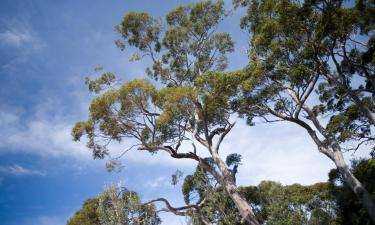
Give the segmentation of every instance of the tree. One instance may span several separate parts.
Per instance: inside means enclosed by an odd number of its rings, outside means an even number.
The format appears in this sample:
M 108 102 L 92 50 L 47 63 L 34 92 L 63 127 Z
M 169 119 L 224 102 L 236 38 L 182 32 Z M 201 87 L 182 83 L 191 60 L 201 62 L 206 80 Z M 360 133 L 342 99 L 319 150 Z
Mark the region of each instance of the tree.
M 158 216 L 154 204 L 142 204 L 140 199 L 137 193 L 128 190 L 120 186 L 110 186 L 102 193 L 98 197 L 98 205 L 97 212 L 100 224 L 105 225 L 157 225 L 161 223 L 161 221 Z
M 161 223 L 161 221 L 155 209 L 155 205 L 151 204 L 142 204 L 137 193 L 128 190 L 120 185 L 113 185 L 106 188 L 104 192 L 100 193 L 96 198 L 86 200 L 82 206 L 67 223 L 67 225 L 133 225 L 157 225 Z
M 100 225 L 99 218 L 97 214 L 98 202 L 98 198 L 93 198 L 95 199 L 89 199 L 85 201 L 81 209 L 79 210 L 68 220 L 67 225 Z
M 241 224 L 241 217 L 234 203 L 223 187 L 218 184 L 210 174 L 198 165 L 194 173 L 185 177 L 182 188 L 186 206 L 184 211 L 166 204 L 167 208 L 157 210 L 151 202 L 141 203 L 138 194 L 118 185 L 109 187 L 95 198 L 87 200 L 79 211 L 69 220 L 68 225 L 83 224 L 101 225 L 114 224 L 159 224 L 160 220 L 157 216 L 157 212 L 174 210 L 179 214 L 188 217 L 192 225 L 232 225 Z M 284 186 L 276 182 L 270 181 L 263 181 L 257 186 L 250 186 L 240 187 L 246 199 L 255 209 L 256 218 L 263 224 L 277 225 L 282 224 L 334 225 L 341 224 L 371 224 L 370 220 L 350 190 L 339 184 L 340 176 L 336 171 L 331 171 L 331 183 L 318 183 L 306 186 L 296 184 Z M 354 173 L 361 171 L 361 178 L 365 177 L 367 182 L 372 183 L 374 169 L 371 163 L 361 161 L 360 170 L 356 169 Z M 187 207 L 199 203 L 201 207 L 195 208 Z M 160 199 L 155 201 L 163 201 L 167 203 L 169 201 Z M 227 159 L 234 158 L 232 154 Z
M 284 186 L 276 182 L 270 181 L 262 181 L 257 187 L 245 187 L 249 196 L 249 201 L 258 206 L 259 210 L 257 217 L 265 224 L 279 225 L 286 224 L 290 225 L 293 224 L 337 224 L 335 212 L 335 199 L 330 188 L 328 183 L 317 183 L 312 185 L 304 186 L 298 184 L 288 185 Z
M 156 19 L 145 13 L 131 12 L 126 15 L 116 29 L 122 35 L 122 40 L 117 40 L 116 44 L 123 50 L 129 45 L 139 50 L 132 59 L 137 60 L 147 56 L 153 63 L 152 67 L 147 69 L 147 73 L 156 80 L 160 80 L 161 89 L 156 88 L 149 80 L 135 80 L 128 82 L 117 88 L 115 76 L 110 73 L 104 73 L 102 77 L 95 80 L 87 79 L 87 83 L 91 91 L 100 94 L 91 102 L 88 120 L 76 123 L 72 131 L 74 140 L 79 141 L 82 136 L 86 135 L 88 140 L 87 145 L 93 152 L 94 158 L 103 158 L 109 155 L 108 145 L 112 141 L 120 142 L 128 138 L 136 140 L 137 144 L 130 147 L 127 151 L 137 147 L 138 151 L 144 151 L 152 153 L 164 152 L 176 159 L 188 159 L 196 161 L 199 165 L 211 174 L 216 181 L 220 183 L 233 201 L 245 224 L 259 224 L 256 219 L 253 210 L 242 195 L 236 185 L 231 172 L 219 155 L 220 145 L 236 123 L 228 121 L 233 112 L 228 103 L 237 93 L 236 82 L 232 81 L 233 73 L 223 72 L 227 63 L 226 53 L 233 51 L 233 42 L 229 34 L 224 32 L 216 32 L 216 27 L 227 13 L 224 9 L 224 2 L 220 0 L 216 2 L 206 1 L 178 7 L 167 14 L 165 27 L 161 25 L 161 21 Z M 174 208 L 164 199 L 157 199 L 166 203 L 168 210 L 176 214 L 184 214 L 187 209 L 196 209 L 198 205 Z M 212 158 L 212 162 L 201 157 L 199 151 L 203 148 Z M 112 160 L 108 166 L 111 170 L 116 161 Z M 188 150 L 190 143 L 192 147 Z
M 240 187 L 241 191 L 250 205 L 255 209 L 255 214 L 258 220 L 262 224 L 278 225 L 287 224 L 329 225 L 337 225 L 344 218 L 337 207 L 337 203 L 341 200 L 337 198 L 337 191 L 341 191 L 342 186 L 332 186 L 331 183 L 318 183 L 311 185 L 305 186 L 298 184 L 288 185 L 284 186 L 276 182 L 270 181 L 263 181 L 257 186 L 250 186 Z M 186 204 L 196 203 L 201 202 L 201 207 L 197 210 L 191 211 L 189 217 L 193 225 L 213 224 L 224 225 L 230 225 L 241 224 L 241 218 L 233 202 L 223 188 L 211 177 L 209 173 L 202 168 L 198 166 L 193 174 L 186 176 L 182 186 L 182 190 Z M 232 154 L 227 157 L 227 165 L 233 159 L 239 159 L 238 154 Z M 237 167 L 240 161 L 235 160 Z
M 372 144 L 373 136 L 371 128 L 374 124 L 372 118 L 374 109 L 372 81 L 374 77 L 373 36 L 369 36 L 373 29 L 373 4 L 365 1 L 358 1 L 356 6 L 344 7 L 342 1 L 309 1 L 301 2 L 285 0 L 246 1 L 234 0 L 236 5 L 246 6 L 248 10 L 247 15 L 242 19 L 241 26 L 249 31 L 251 38 L 251 45 L 249 51 L 249 65 L 246 71 L 249 77 L 242 82 L 243 96 L 232 104 L 242 115 L 246 116 L 249 124 L 253 124 L 255 118 L 263 118 L 266 122 L 283 121 L 291 122 L 305 129 L 317 146 L 319 151 L 333 161 L 342 175 L 345 182 L 355 194 L 367 210 L 374 222 L 375 220 L 375 204 L 373 198 L 349 168 L 344 159 L 343 154 L 345 144 L 359 142 L 358 146 L 364 143 Z M 368 43 L 364 44 L 356 36 L 359 32 Z M 357 81 L 361 83 L 360 87 L 353 89 Z M 330 118 L 328 122 L 324 122 L 326 117 Z

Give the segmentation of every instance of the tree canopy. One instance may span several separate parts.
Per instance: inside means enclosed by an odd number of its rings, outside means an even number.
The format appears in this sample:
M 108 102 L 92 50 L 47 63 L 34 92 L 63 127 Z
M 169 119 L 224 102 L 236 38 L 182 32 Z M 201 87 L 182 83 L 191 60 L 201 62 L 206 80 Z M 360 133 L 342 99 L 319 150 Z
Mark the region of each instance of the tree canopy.
M 147 203 L 164 202 L 166 211 L 192 218 L 193 223 L 214 224 L 240 223 L 249 224 L 334 224 L 336 220 L 331 203 L 332 196 L 324 191 L 329 186 L 320 184 L 306 188 L 295 185 L 284 187 L 276 183 L 264 182 L 256 190 L 254 201 L 246 199 L 244 189 L 237 187 L 235 175 L 241 162 L 241 155 L 232 152 L 225 161 L 220 154 L 220 148 L 226 136 L 235 125 L 235 116 L 245 117 L 249 125 L 254 125 L 256 121 L 294 123 L 305 130 L 307 135 L 313 140 L 318 150 L 335 164 L 344 184 L 351 190 L 364 207 L 368 216 L 375 222 L 375 205 L 373 196 L 360 174 L 356 174 L 345 161 L 343 153 L 348 150 L 355 151 L 362 147 L 374 148 L 373 127 L 375 123 L 374 107 L 375 67 L 374 4 L 370 1 L 359 0 L 353 3 L 335 0 L 328 1 L 258 0 L 233 0 L 235 8 L 244 6 L 247 11 L 241 20 L 240 26 L 249 34 L 248 65 L 235 71 L 227 71 L 228 53 L 234 52 L 234 42 L 228 32 L 218 32 L 217 27 L 230 12 L 224 6 L 224 1 L 205 1 L 179 6 L 168 13 L 164 19 L 156 18 L 144 12 L 129 12 L 116 27 L 121 38 L 115 41 L 120 50 L 137 49 L 131 60 L 140 60 L 147 57 L 152 64 L 144 70 L 150 79 L 137 79 L 122 83 L 111 72 L 103 72 L 99 78 L 86 80 L 89 90 L 97 95 L 90 104 L 88 119 L 76 123 L 72 130 L 73 139 L 79 142 L 84 135 L 95 159 L 109 158 L 107 169 L 114 170 L 119 163 L 119 158 L 110 154 L 111 143 L 116 142 L 128 146 L 121 156 L 130 151 L 168 154 L 171 158 L 193 160 L 197 165 L 195 173 L 184 178 L 183 190 L 186 206 L 172 207 L 168 200 L 160 197 Z M 317 202 L 303 196 L 314 198 Z

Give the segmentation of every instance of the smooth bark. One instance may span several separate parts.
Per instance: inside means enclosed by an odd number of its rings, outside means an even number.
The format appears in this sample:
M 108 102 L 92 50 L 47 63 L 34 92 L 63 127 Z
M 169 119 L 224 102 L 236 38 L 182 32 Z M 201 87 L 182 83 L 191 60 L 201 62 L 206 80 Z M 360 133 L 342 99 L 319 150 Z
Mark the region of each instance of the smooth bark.
M 334 162 L 342 175 L 345 182 L 352 190 L 363 205 L 366 208 L 369 215 L 372 221 L 375 221 L 375 204 L 372 198 L 370 193 L 364 188 L 362 184 L 354 175 L 346 164 L 344 160 L 344 158 L 341 151 L 336 151 L 333 153 L 334 157 Z
M 242 196 L 235 183 L 233 177 L 231 173 L 226 166 L 219 156 L 216 150 L 214 149 L 211 150 L 213 158 L 219 169 L 223 177 L 223 182 L 226 190 L 228 194 L 235 204 L 240 214 L 241 214 L 243 223 L 247 225 L 259 225 L 259 223 L 256 218 L 254 212 L 249 204 L 243 196 Z M 218 145 L 217 148 L 219 147 Z

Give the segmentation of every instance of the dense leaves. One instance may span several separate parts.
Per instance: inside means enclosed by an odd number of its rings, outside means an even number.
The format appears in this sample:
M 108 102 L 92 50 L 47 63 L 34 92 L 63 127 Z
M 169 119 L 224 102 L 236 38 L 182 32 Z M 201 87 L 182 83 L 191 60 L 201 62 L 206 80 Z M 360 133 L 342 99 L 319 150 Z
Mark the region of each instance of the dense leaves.
M 99 219 L 97 211 L 98 207 L 98 199 L 94 198 L 96 199 L 90 199 L 86 200 L 82 206 L 83 207 L 79 210 L 68 220 L 67 225 L 100 225 Z

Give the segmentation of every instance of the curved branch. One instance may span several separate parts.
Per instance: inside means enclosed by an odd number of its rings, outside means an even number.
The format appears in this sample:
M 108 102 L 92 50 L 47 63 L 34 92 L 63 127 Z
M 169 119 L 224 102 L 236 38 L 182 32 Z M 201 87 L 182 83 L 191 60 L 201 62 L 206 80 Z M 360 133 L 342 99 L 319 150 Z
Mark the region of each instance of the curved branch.
M 163 198 L 156 198 L 158 199 L 151 200 L 143 204 L 144 205 L 152 204 L 153 203 L 158 202 L 162 202 L 165 204 L 166 208 L 163 208 L 156 211 L 158 212 L 162 212 L 162 211 L 166 212 L 170 212 L 176 215 L 183 216 L 189 216 L 192 214 L 192 210 L 196 210 L 198 209 L 205 203 L 206 199 L 204 199 L 198 204 L 192 204 L 184 206 L 179 207 L 175 207 L 171 206 L 171 205 L 167 199 Z M 210 223 L 208 219 L 203 216 L 199 214 L 200 215 L 198 215 L 201 221 L 206 225 L 212 225 L 212 223 Z

